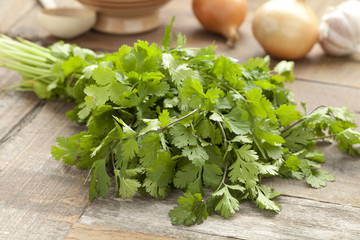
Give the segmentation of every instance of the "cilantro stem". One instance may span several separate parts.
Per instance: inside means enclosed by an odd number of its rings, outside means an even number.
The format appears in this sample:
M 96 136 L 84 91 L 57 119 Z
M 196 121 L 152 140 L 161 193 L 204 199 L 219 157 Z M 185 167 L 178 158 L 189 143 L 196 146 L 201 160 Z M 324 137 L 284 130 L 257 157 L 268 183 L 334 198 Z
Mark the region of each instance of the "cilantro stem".
M 219 121 L 218 124 L 222 134 L 224 141 L 223 139 L 225 150 L 224 158 L 225 164 L 225 166 L 223 174 L 222 180 L 218 187 L 215 191 L 216 192 L 220 189 L 222 185 L 225 185 L 225 180 L 227 175 L 228 167 L 228 156 L 227 158 L 228 150 L 228 141 L 226 137 L 226 134 L 223 127 Z
M 296 126 L 300 123 L 304 121 L 305 119 L 306 121 L 307 116 L 311 115 L 313 113 L 319 109 L 321 108 L 325 108 L 328 106 L 323 105 L 319 105 L 321 106 L 316 107 L 312 112 L 300 119 L 291 124 L 290 126 L 285 129 L 281 131 L 281 135 L 282 134 L 288 131 Z
M 313 140 L 323 140 L 328 138 L 332 138 L 337 136 L 337 134 L 331 134 L 333 135 L 328 135 L 319 137 L 315 137 L 311 139 Z
M 178 119 L 177 119 L 174 121 L 165 126 L 154 130 L 150 130 L 144 133 L 144 135 L 145 135 L 152 132 L 162 131 L 167 128 L 187 118 L 194 114 L 200 110 L 200 108 L 197 108 L 195 109 L 191 112 L 184 116 Z

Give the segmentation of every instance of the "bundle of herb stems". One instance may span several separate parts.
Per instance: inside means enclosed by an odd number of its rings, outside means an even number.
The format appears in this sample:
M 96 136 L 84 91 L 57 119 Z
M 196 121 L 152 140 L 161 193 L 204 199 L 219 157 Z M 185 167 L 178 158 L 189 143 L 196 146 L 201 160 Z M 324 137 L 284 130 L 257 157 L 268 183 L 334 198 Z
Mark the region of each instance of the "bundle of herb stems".
M 247 200 L 253 201 L 259 208 L 278 212 L 282 207 L 273 199 L 281 193 L 262 184 L 262 179 L 268 177 L 280 177 L 304 180 L 314 188 L 325 187 L 327 181 L 334 181 L 334 176 L 321 169 L 321 163 L 325 161 L 323 153 L 315 148 L 317 141 L 326 139 L 338 142 L 339 149 L 354 156 L 360 154 L 356 146 L 360 141 L 360 133 L 355 130 L 354 115 L 348 108 L 321 107 L 303 116 L 295 107 L 291 92 L 285 88 L 284 82 L 293 80 L 293 62 L 280 61 L 273 69 L 269 69 L 269 58 L 254 58 L 243 64 L 237 63 L 235 59 L 216 55 L 214 46 L 196 49 L 185 47 L 186 37 L 179 33 L 175 47 L 170 48 L 172 43 L 171 22 L 166 31 L 160 46 L 143 41 L 136 42 L 133 47 L 123 45 L 116 53 L 96 54 L 92 51 L 60 41 L 46 48 L 20 38 L 15 40 L 3 35 L 0 38 L 0 66 L 19 72 L 23 77 L 21 83 L 15 85 L 16 90 L 33 91 L 39 98 L 46 99 L 58 98 L 75 102 L 77 106 L 66 114 L 69 118 L 87 126 L 87 130 L 68 138 L 60 137 L 52 148 L 53 157 L 67 164 L 89 169 L 89 200 L 109 196 L 110 185 L 115 185 L 116 197 L 129 198 L 137 194 L 149 195 L 158 199 L 164 199 L 172 189 L 180 189 L 185 192 L 177 201 L 177 206 L 169 212 L 173 224 L 200 224 L 214 211 L 227 219 L 238 210 L 241 202 Z

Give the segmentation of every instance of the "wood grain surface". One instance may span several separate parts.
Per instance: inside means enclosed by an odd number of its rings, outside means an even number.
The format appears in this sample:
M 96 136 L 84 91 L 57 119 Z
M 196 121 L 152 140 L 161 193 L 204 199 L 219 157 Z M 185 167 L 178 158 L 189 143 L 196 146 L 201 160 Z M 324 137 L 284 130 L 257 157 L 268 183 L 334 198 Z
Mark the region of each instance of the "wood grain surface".
M 124 200 L 116 198 L 100 199 L 90 203 L 88 199 L 88 183 L 84 183 L 88 171 L 67 166 L 53 159 L 50 151 L 58 136 L 70 136 L 84 128 L 67 119 L 65 113 L 72 108 L 73 104 L 60 101 L 40 101 L 34 94 L 19 92 L 9 89 L 0 92 L 0 239 L 45 239 L 171 239 L 175 238 L 188 239 L 360 239 L 360 159 L 351 157 L 338 151 L 336 144 L 322 144 L 318 147 L 324 150 L 327 161 L 322 167 L 335 175 L 336 181 L 321 189 L 313 189 L 300 181 L 280 179 L 267 179 L 263 182 L 285 193 L 277 199 L 284 209 L 278 214 L 258 210 L 252 202 L 245 202 L 238 213 L 227 221 L 219 216 L 210 216 L 204 224 L 190 227 L 171 225 L 168 211 L 175 206 L 175 199 L 181 193 L 175 192 L 166 200 L 160 201 L 149 198 L 140 197 Z M 246 20 L 240 29 L 240 38 L 234 49 L 228 48 L 223 37 L 204 30 L 194 16 L 191 7 L 191 0 L 172 0 L 159 12 L 163 23 L 158 29 L 146 33 L 128 36 L 104 34 L 92 30 L 81 36 L 68 41 L 98 51 L 115 51 L 123 44 L 132 45 L 138 38 L 159 44 L 162 39 L 165 28 L 170 19 L 175 15 L 174 32 L 186 34 L 189 47 L 200 47 L 215 44 L 219 55 L 231 56 L 243 61 L 255 56 L 266 56 L 264 52 L 253 36 L 251 30 L 252 13 L 266 0 L 249 0 L 249 11 Z M 309 110 L 321 105 L 340 107 L 349 106 L 357 115 L 356 123 L 360 126 L 360 63 L 352 58 L 336 58 L 325 55 L 317 43 L 307 57 L 295 62 L 295 82 L 286 85 L 293 92 L 297 103 L 306 102 Z M 20 36 L 46 46 L 60 40 L 49 35 L 37 22 L 37 15 L 41 9 L 36 0 L 0 0 L 0 32 L 13 37 Z M 0 88 L 6 88 L 20 81 L 20 76 L 14 72 L 0 68 Z M 343 0 L 317 0 L 308 2 L 319 18 L 328 6 L 340 3 Z M 75 0 L 56 0 L 59 6 L 80 6 Z

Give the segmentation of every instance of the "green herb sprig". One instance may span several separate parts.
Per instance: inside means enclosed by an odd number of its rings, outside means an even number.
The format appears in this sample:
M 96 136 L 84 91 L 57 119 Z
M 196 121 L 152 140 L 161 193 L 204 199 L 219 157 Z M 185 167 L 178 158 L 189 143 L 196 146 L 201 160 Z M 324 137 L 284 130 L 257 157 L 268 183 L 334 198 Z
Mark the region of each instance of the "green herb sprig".
M 42 99 L 57 98 L 74 101 L 77 106 L 66 114 L 69 118 L 87 126 L 87 130 L 70 137 L 59 137 L 51 152 L 54 158 L 67 164 L 89 169 L 90 188 L 89 197 L 91 201 L 99 197 L 107 198 L 111 184 L 115 186 L 117 196 L 128 199 L 138 193 L 161 199 L 166 198 L 170 191 L 177 188 L 185 192 L 177 201 L 177 206 L 169 212 L 173 224 L 199 224 L 214 212 L 227 219 L 238 210 L 241 202 L 251 200 L 261 209 L 280 211 L 282 207 L 273 199 L 281 193 L 262 184 L 262 179 L 270 177 L 283 177 L 304 180 L 314 188 L 325 187 L 327 181 L 334 181 L 334 177 L 319 167 L 325 160 L 322 152 L 314 148 L 318 141 L 331 140 L 338 142 L 339 149 L 354 156 L 359 154 L 356 144 L 360 143 L 360 133 L 355 131 L 354 114 L 347 108 L 321 107 L 308 114 L 302 115 L 295 107 L 291 92 L 283 86 L 285 81 L 293 81 L 294 62 L 281 61 L 270 71 L 268 57 L 251 59 L 242 64 L 231 58 L 216 55 L 214 46 L 196 49 L 185 47 L 186 37 L 179 33 L 175 47 L 170 48 L 172 43 L 171 22 L 166 31 L 161 46 L 138 40 L 133 47 L 122 45 L 117 53 L 97 54 L 90 50 L 59 41 L 46 49 L 23 39 L 13 40 L 5 36 L 0 36 L 0 65 L 17 71 L 23 76 L 21 84 L 16 85 L 16 90 L 33 91 Z

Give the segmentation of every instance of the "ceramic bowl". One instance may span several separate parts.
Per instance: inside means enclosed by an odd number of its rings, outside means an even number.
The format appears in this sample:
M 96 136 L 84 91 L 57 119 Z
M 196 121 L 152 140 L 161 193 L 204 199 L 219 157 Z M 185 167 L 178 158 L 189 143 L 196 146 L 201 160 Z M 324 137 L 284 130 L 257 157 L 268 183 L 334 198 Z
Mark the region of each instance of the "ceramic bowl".
M 88 8 L 96 11 L 98 17 L 94 29 L 101 32 L 116 34 L 136 34 L 150 31 L 161 25 L 161 20 L 159 14 L 159 9 L 171 0 L 76 0 Z
M 52 35 L 59 38 L 66 39 L 70 39 L 80 35 L 86 32 L 92 28 L 96 22 L 96 13 L 91 10 L 83 8 L 55 8 L 53 9 L 42 9 L 38 16 L 38 20 L 42 27 L 46 30 Z

